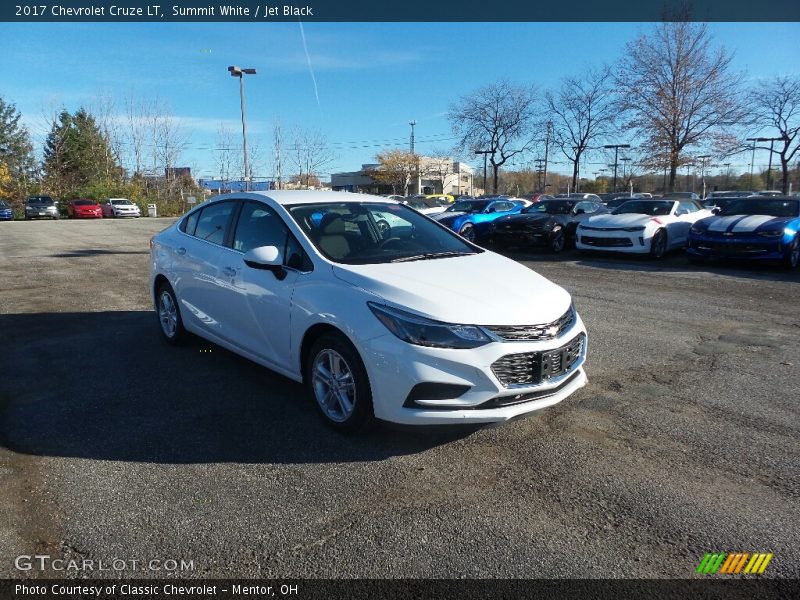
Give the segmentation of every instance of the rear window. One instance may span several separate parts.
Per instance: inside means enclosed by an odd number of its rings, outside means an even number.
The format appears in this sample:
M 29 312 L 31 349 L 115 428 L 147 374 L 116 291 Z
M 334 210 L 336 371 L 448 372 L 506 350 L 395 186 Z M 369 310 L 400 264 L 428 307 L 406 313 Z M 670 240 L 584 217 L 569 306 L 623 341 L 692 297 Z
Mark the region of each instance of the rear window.
M 228 223 L 235 204 L 230 201 L 215 203 L 202 209 L 196 225 L 194 233 L 195 237 L 217 244 L 223 244 Z

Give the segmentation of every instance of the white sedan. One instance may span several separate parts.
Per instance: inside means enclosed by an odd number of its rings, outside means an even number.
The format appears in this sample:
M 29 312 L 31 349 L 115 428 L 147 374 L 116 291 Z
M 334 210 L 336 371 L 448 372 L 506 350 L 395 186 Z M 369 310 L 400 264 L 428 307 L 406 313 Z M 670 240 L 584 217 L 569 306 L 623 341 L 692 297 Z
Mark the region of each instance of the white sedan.
M 407 424 L 488 423 L 502 421 L 558 403 L 585 384 L 586 331 L 567 291 L 519 263 L 473 245 L 441 225 L 402 204 L 372 196 L 336 192 L 272 191 L 221 195 L 204 203 L 151 239 L 151 292 L 161 332 L 169 343 L 180 344 L 192 332 L 305 385 L 320 414 L 331 426 L 345 430 L 362 429 L 375 419 Z M 390 237 L 383 237 L 377 224 L 379 216 L 393 215 Z
M 642 254 L 648 254 L 654 258 L 661 258 L 668 250 L 686 246 L 689 229 L 695 221 L 712 215 L 711 210 L 703 208 L 699 202 L 688 199 L 682 200 L 634 199 L 626 202 L 610 213 L 593 216 L 578 225 L 576 233 L 576 248 L 583 251 L 592 250 L 609 251 Z

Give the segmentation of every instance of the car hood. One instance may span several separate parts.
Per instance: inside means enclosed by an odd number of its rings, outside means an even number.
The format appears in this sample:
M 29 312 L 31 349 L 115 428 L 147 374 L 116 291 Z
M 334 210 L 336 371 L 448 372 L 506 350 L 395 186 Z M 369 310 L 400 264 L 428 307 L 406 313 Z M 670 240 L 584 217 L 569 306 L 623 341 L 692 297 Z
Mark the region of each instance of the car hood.
M 465 212 L 443 212 L 439 214 L 432 217 L 436 220 L 442 222 L 450 220 L 454 220 L 457 218 L 467 214 L 469 214 Z
M 571 301 L 570 295 L 562 288 L 521 264 L 489 251 L 474 255 L 407 262 L 364 265 L 348 265 L 338 264 L 333 267 L 334 275 L 343 281 L 377 295 L 392 305 L 439 321 L 464 324 L 491 325 L 525 325 L 551 322 L 562 316 L 567 310 Z
M 583 221 L 580 226 L 597 227 L 609 228 L 616 227 L 622 228 L 626 227 L 645 226 L 651 219 L 658 218 L 666 218 L 664 217 L 653 217 L 649 215 L 632 213 L 627 213 L 623 214 L 606 214 L 593 216 Z
M 784 227 L 796 217 L 776 217 L 768 215 L 729 215 L 725 216 L 714 216 L 700 220 L 697 224 L 700 228 L 705 229 L 711 232 L 721 233 L 725 232 L 738 233 L 745 233 L 776 229 Z

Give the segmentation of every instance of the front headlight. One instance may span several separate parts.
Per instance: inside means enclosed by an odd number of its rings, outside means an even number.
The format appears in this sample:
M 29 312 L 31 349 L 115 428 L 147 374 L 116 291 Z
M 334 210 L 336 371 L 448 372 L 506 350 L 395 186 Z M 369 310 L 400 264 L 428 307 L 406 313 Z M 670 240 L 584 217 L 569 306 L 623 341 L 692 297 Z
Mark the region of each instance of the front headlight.
M 697 235 L 704 233 L 704 229 L 703 228 L 696 225 L 692 225 L 690 229 L 690 233 Z
M 409 343 L 421 346 L 444 348 L 467 349 L 479 347 L 492 341 L 478 326 L 443 323 L 415 315 L 395 308 L 368 302 L 369 307 L 373 313 L 390 332 L 400 339 Z
M 762 237 L 774 238 L 783 236 L 785 230 L 781 229 L 776 230 L 770 230 L 758 232 L 758 235 Z
M 645 226 L 639 226 L 635 227 L 631 227 L 623 228 L 623 231 L 630 232 L 640 232 L 645 230 Z

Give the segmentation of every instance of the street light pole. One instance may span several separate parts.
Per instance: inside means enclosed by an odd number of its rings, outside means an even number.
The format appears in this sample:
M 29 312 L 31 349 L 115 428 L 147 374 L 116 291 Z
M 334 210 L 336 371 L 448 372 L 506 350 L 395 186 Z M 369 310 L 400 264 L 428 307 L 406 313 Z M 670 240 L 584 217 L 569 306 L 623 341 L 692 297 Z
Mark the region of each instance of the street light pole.
M 249 191 L 252 176 L 250 169 L 247 152 L 246 127 L 246 118 L 245 105 L 244 86 L 243 82 L 244 74 L 252 75 L 256 74 L 256 68 L 241 68 L 237 66 L 229 66 L 228 70 L 233 77 L 238 77 L 239 79 L 242 126 L 243 144 L 243 164 L 245 191 Z
M 753 141 L 752 149 L 750 170 L 749 183 L 748 187 L 752 190 L 753 186 L 753 180 L 754 158 L 756 146 L 756 142 L 760 138 L 746 138 L 746 141 Z
M 548 153 L 549 151 L 550 138 L 553 125 L 552 121 L 547 121 L 547 128 L 544 159 L 543 176 L 543 182 L 542 186 L 541 191 L 544 192 L 547 186 Z
M 602 146 L 606 149 L 614 149 L 615 153 L 614 167 L 613 184 L 613 192 L 617 192 L 617 178 L 618 156 L 618 150 L 621 148 L 630 148 L 630 144 L 611 144 Z
M 701 160 L 701 178 L 703 187 L 703 191 L 702 198 L 705 199 L 706 195 L 706 189 L 705 168 L 706 160 L 712 156 L 710 155 L 702 155 L 697 157 Z
M 730 168 L 732 163 L 724 163 L 723 166 L 726 167 L 726 171 L 725 186 L 726 189 L 730 187 L 729 185 L 730 175 Z
M 475 150 L 475 154 L 478 155 L 483 154 L 484 158 L 483 179 L 484 195 L 486 195 L 487 181 L 487 155 L 492 152 L 489 150 Z

